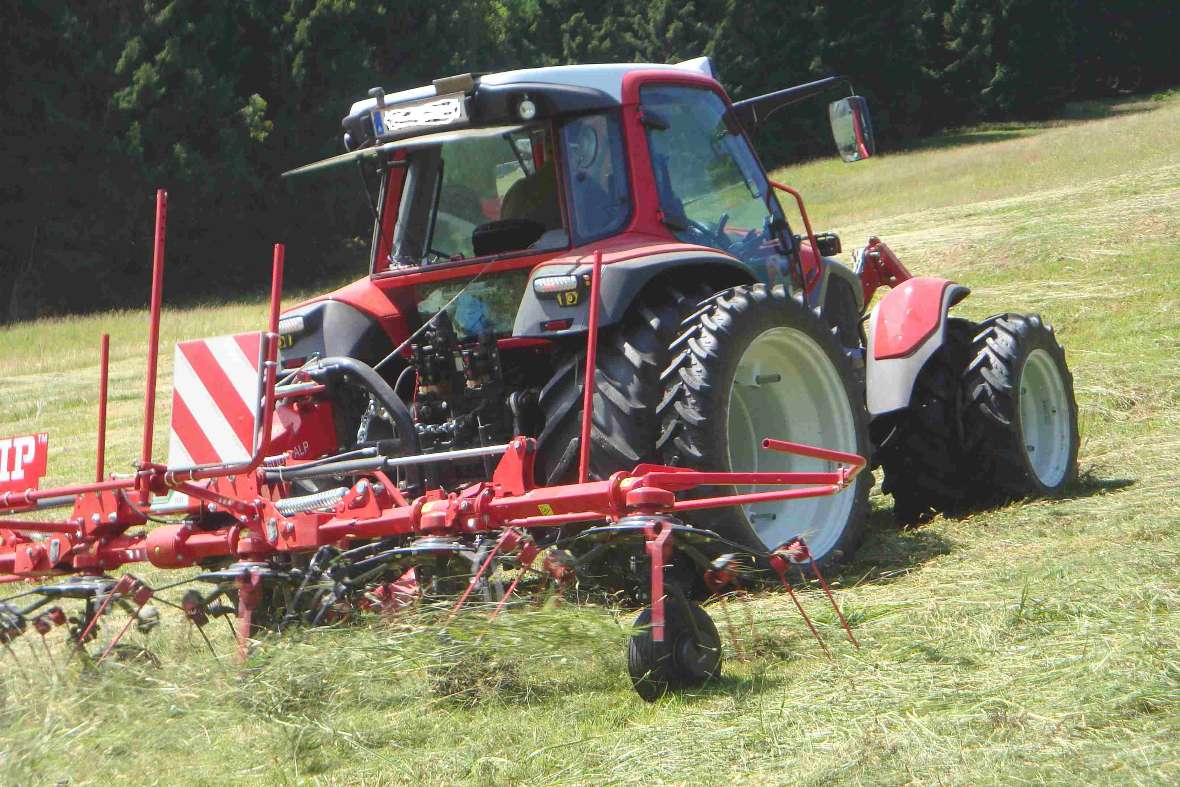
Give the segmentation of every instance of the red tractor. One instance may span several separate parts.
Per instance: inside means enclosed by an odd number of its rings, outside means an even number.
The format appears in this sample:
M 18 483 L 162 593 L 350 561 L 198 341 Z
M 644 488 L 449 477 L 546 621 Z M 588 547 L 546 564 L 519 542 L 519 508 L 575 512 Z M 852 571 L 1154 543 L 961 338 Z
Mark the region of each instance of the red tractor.
M 564 583 L 575 579 L 648 602 L 630 644 L 629 668 L 636 687 L 646 699 L 714 677 L 720 669 L 720 638 L 698 600 L 761 568 L 786 585 L 789 566 L 809 567 L 825 590 L 820 566 L 851 556 L 860 542 L 872 481 L 865 460 L 881 466 L 901 519 L 1012 497 L 1058 492 L 1074 477 L 1078 439 L 1072 381 L 1059 343 L 1038 317 L 1004 313 L 978 324 L 947 316 L 968 290 L 944 279 L 914 278 L 876 237 L 844 266 L 837 236 L 813 231 L 799 193 L 768 178 L 747 137 L 769 114 L 844 83 L 835 77 L 732 104 L 704 58 L 679 65 L 587 65 L 456 76 L 389 96 L 377 88 L 344 118 L 346 153 L 288 174 L 354 163 L 376 187 L 370 273 L 363 280 L 279 314 L 283 251 L 276 246 L 268 331 L 180 343 L 176 348 L 168 462 L 153 460 L 153 430 L 166 197 L 159 193 L 143 447 L 134 473 L 107 476 L 104 466 L 105 415 L 100 415 L 96 482 L 41 490 L 48 435 L 0 439 L 0 583 L 65 576 L 0 601 L 0 642 L 67 624 L 74 653 L 94 638 L 100 617 L 119 607 L 133 616 L 98 657 L 107 659 L 132 621 L 150 628 L 153 589 L 129 574 L 116 581 L 105 572 L 136 562 L 169 569 L 197 567 L 213 593 L 187 592 L 179 605 L 197 626 L 236 609 L 242 641 L 259 625 L 322 624 L 358 608 L 393 608 L 408 598 L 483 597 L 504 604 L 522 579 Z M 828 106 L 836 147 L 848 162 L 871 156 L 874 138 L 864 99 L 851 95 Z M 793 234 L 777 195 L 791 196 L 805 231 Z M 3 518 L 69 507 L 73 513 L 59 521 Z M 58 598 L 84 601 L 79 617 L 45 607 Z M 892 289 L 865 315 L 880 286 Z
M 518 433 L 537 436 L 540 483 L 571 481 L 577 469 L 591 258 L 603 253 L 601 321 L 590 452 L 591 474 L 598 479 L 647 461 L 712 470 L 802 470 L 818 461 L 759 451 L 761 434 L 871 456 L 903 522 L 1013 496 L 1058 493 L 1075 474 L 1078 437 L 1071 377 L 1053 331 L 1037 317 L 1006 313 L 977 324 L 947 314 L 970 291 L 942 278 L 912 278 L 885 244 L 874 238 L 854 255 L 851 267 L 832 258 L 842 250 L 834 233 L 813 233 L 799 193 L 769 179 L 748 137 L 770 113 L 847 83 L 834 77 L 732 104 L 705 57 L 675 66 L 628 64 L 566 66 L 453 77 L 391 95 L 376 88 L 343 119 L 346 154 L 293 171 L 299 173 L 354 161 L 378 181 L 369 277 L 289 311 L 282 322 L 284 364 L 291 369 L 324 357 L 343 357 L 366 370 L 334 404 L 339 447 L 372 442 L 379 434 L 410 433 L 418 451 L 438 452 L 498 443 Z M 728 538 L 765 549 L 803 535 L 822 562 L 850 556 L 859 544 L 872 478 L 867 472 L 853 488 L 834 498 L 754 503 L 703 515 L 702 523 Z M 843 160 L 856 161 L 874 153 L 872 129 L 865 100 L 852 95 L 829 105 L 833 135 Z M 447 484 L 485 476 L 482 461 L 448 466 Z M 805 232 L 793 233 L 778 193 L 799 207 Z M 893 288 L 867 313 L 875 291 L 883 284 Z

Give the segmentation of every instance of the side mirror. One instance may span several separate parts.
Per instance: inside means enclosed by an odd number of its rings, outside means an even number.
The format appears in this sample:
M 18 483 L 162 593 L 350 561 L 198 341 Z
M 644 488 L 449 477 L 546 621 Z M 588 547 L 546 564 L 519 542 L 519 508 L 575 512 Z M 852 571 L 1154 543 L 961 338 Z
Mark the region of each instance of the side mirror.
M 851 96 L 831 103 L 829 107 L 829 116 L 833 137 L 840 155 L 845 162 L 854 162 L 871 157 L 875 151 L 875 142 L 867 102 L 862 96 Z

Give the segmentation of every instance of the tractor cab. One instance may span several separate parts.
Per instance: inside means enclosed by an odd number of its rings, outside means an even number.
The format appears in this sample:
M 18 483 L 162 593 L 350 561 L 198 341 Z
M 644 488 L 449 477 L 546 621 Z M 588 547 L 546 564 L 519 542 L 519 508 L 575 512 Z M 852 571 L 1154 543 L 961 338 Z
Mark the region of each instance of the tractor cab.
M 676 65 L 626 64 L 564 66 L 439 79 L 430 85 L 390 94 L 377 87 L 343 119 L 345 154 L 292 171 L 292 175 L 356 161 L 379 178 L 369 272 L 384 293 L 418 281 L 418 277 L 389 278 L 431 269 L 430 279 L 468 280 L 486 266 L 485 276 L 550 262 L 581 259 L 599 249 L 648 248 L 657 242 L 712 249 L 724 254 L 747 280 L 802 285 L 800 254 L 776 192 L 746 135 L 773 111 L 834 85 L 834 78 L 733 104 L 716 79 L 708 57 Z M 871 155 L 872 142 L 866 107 L 847 99 L 832 105 L 832 122 L 841 154 L 848 160 Z M 506 313 L 491 320 L 521 336 L 539 332 L 539 326 L 521 326 Z
M 589 358 L 597 358 L 594 426 L 587 471 L 601 478 L 639 462 L 753 469 L 766 462 L 757 439 L 764 426 L 796 442 L 826 444 L 864 456 L 867 441 L 842 374 L 858 350 L 860 304 L 853 294 L 839 303 L 853 343 L 847 353 L 835 346 L 824 300 L 831 271 L 844 278 L 843 293 L 860 294 L 860 282 L 807 225 L 803 236 L 794 235 L 778 195 L 790 192 L 792 209 L 803 202 L 793 191 L 770 180 L 747 135 L 774 111 L 843 84 L 837 77 L 735 103 L 727 96 L 706 57 L 675 65 L 631 64 L 578 65 L 452 77 L 393 94 L 376 87 L 343 118 L 345 153 L 288 174 L 360 164 L 375 210 L 368 277 L 288 311 L 282 323 L 284 368 L 294 373 L 333 358 L 333 368 L 354 370 L 332 382 L 337 445 L 366 447 L 408 434 L 423 454 L 474 450 L 522 436 L 536 439 L 535 479 L 546 484 L 566 483 L 576 471 Z M 730 400 L 707 405 L 731 421 L 729 437 L 689 433 L 671 417 L 705 405 L 680 401 L 674 375 L 662 374 L 673 361 L 688 363 L 679 335 L 693 316 L 715 323 L 705 304 L 736 310 L 721 294 L 748 300 L 725 320 L 757 327 L 769 337 L 761 344 L 725 339 L 745 360 L 715 371 L 726 378 L 715 390 L 738 391 Z M 864 489 L 790 515 L 780 504 L 746 511 L 721 529 L 742 542 L 769 544 L 808 532 L 827 553 L 864 505 Z M 872 154 L 871 132 L 863 105 L 845 99 L 830 107 L 839 149 L 849 161 Z M 438 466 L 431 484 L 450 489 L 488 475 L 485 459 L 473 457 Z M 774 459 L 780 469 L 820 467 L 816 461 Z

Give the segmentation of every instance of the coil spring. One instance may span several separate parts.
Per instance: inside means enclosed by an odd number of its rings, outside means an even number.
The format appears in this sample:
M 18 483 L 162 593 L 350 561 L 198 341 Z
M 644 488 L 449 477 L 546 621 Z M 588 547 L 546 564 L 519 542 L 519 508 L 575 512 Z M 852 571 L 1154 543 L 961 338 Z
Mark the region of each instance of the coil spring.
M 335 506 L 348 491 L 348 487 L 340 487 L 313 494 L 283 499 L 275 503 L 275 508 L 282 516 L 289 516 L 294 514 L 317 509 Z

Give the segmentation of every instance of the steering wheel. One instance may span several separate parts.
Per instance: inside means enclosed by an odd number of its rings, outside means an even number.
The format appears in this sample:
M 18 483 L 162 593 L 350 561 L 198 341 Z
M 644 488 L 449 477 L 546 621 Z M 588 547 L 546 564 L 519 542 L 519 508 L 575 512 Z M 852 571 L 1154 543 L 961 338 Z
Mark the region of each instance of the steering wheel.
M 725 249 L 732 245 L 729 238 L 724 231 L 730 217 L 727 212 L 721 214 L 715 227 L 710 227 L 705 223 L 691 219 L 686 219 L 690 229 L 705 239 L 704 245 L 709 245 Z
M 752 229 L 742 238 L 732 243 L 727 251 L 739 258 L 744 258 L 756 252 L 764 242 L 773 236 L 770 216 L 765 219 L 762 230 Z

